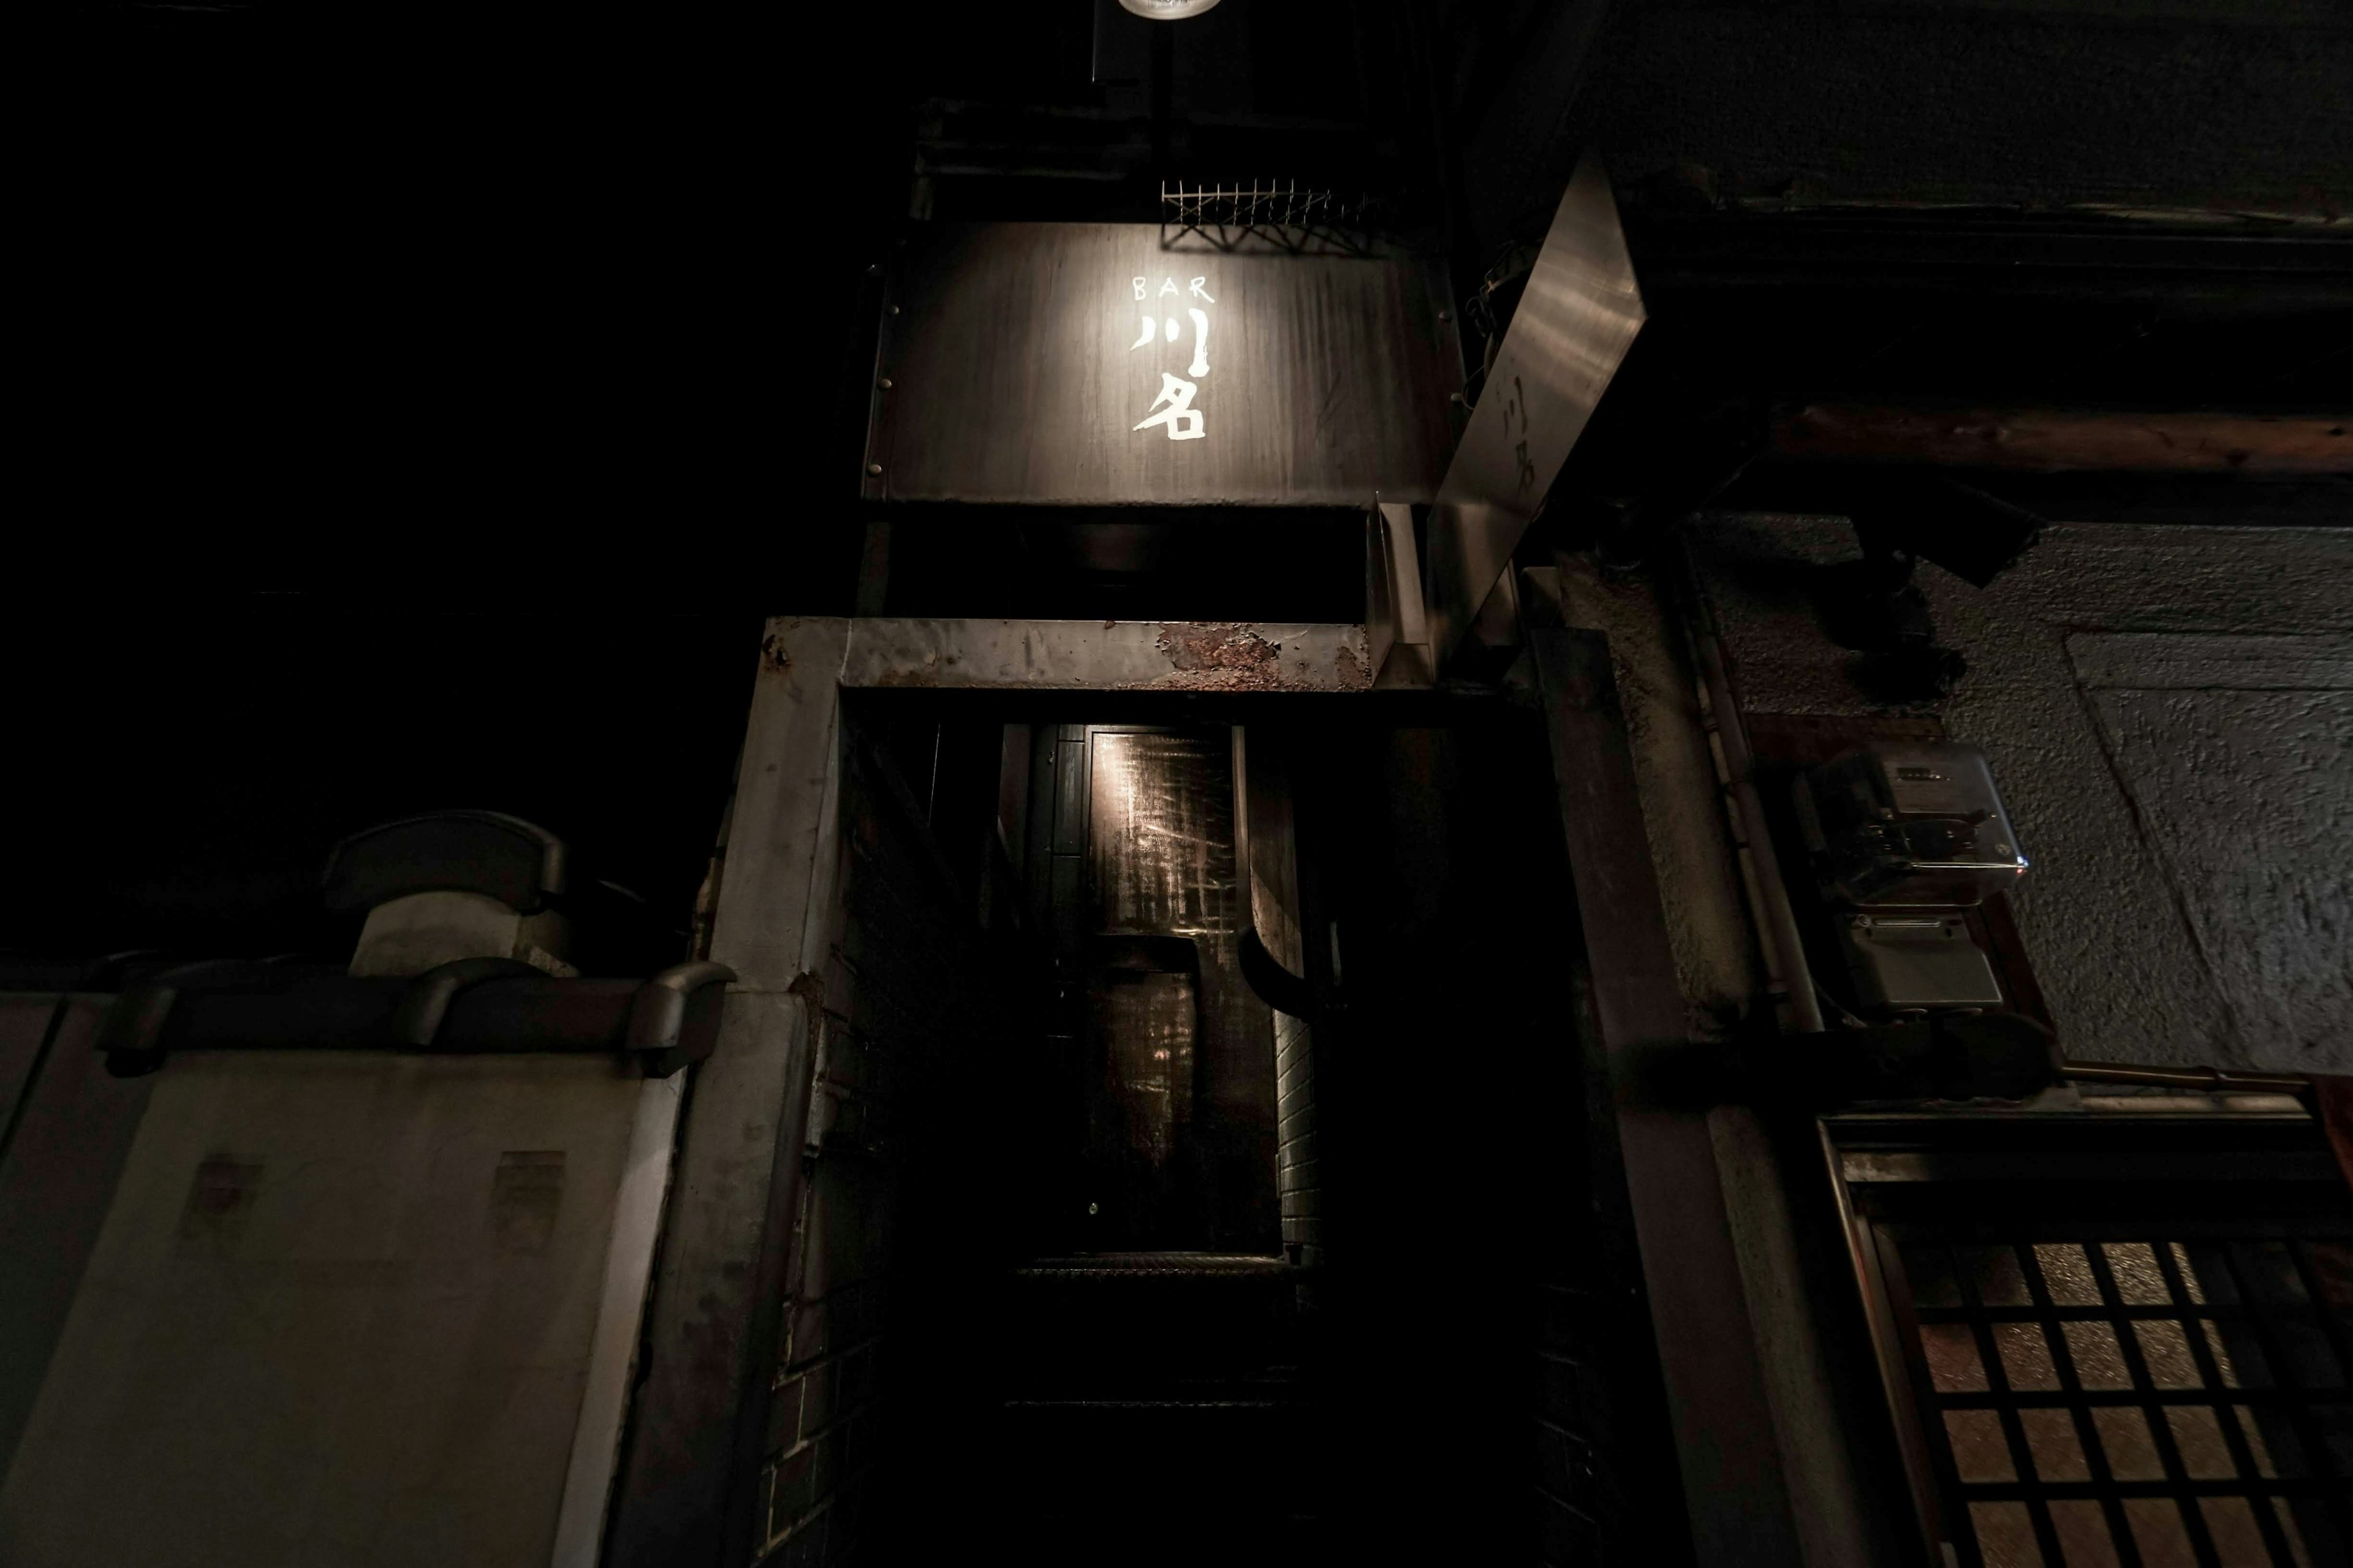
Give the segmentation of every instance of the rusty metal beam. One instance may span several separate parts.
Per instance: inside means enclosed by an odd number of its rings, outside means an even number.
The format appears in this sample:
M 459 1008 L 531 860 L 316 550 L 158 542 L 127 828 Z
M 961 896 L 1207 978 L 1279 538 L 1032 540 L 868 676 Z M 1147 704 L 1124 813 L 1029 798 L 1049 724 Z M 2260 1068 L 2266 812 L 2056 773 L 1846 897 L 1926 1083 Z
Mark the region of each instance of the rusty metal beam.
M 1370 689 L 1374 673 L 1364 626 L 1334 624 L 1199 623 L 862 618 L 847 623 L 847 643 L 838 668 L 821 672 L 845 688 L 1040 689 L 1209 692 L 1350 692 Z M 786 621 L 769 637 L 771 658 L 790 658 L 796 622 Z
M 2312 475 L 2353 472 L 2353 415 L 2284 415 L 2106 412 L 2045 408 L 1937 408 L 1903 405 L 1807 405 L 1775 418 L 1770 446 L 1784 457 L 1846 461 L 1892 462 L 2043 471 L 2088 470 Z

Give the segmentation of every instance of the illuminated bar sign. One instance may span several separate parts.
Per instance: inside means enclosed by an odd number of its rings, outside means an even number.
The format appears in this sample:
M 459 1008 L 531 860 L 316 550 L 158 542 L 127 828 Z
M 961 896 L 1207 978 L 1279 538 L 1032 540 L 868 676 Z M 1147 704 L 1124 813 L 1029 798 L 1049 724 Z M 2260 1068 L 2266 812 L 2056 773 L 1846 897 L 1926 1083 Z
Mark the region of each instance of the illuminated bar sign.
M 890 277 L 863 475 L 870 499 L 1047 504 L 1363 505 L 1433 498 L 1455 443 L 1451 396 L 1461 390 L 1461 360 L 1442 263 L 1398 250 L 1288 247 L 1252 233 L 1226 247 L 1201 232 L 1152 225 L 943 225 L 908 242 Z

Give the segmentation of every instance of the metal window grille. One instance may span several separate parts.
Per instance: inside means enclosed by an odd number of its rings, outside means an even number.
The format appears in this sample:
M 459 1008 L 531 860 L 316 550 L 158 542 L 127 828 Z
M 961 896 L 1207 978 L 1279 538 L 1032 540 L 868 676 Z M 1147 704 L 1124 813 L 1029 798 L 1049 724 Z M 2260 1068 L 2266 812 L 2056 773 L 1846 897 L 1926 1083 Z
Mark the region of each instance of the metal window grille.
M 2346 1563 L 2353 1517 L 2353 1208 L 2320 1183 L 2244 1179 L 2200 1184 L 2150 1159 L 2155 1183 L 2134 1183 L 2130 1158 L 2110 1177 L 2086 1179 L 2081 1152 L 2062 1179 L 2037 1179 L 2031 1156 L 2005 1170 L 1992 1155 L 1958 1181 L 1935 1180 L 1933 1159 L 1898 1181 L 1860 1186 L 1852 1156 L 1845 1173 L 1852 1225 L 1888 1378 L 1937 1549 L 1958 1567 L 2324 1568 Z
M 1958 1503 L 1985 1564 L 2196 1562 L 2203 1565 L 2310 1564 L 2316 1562 L 2300 1516 L 2333 1516 L 2335 1536 L 2347 1536 L 2348 1459 L 2353 1459 L 2353 1398 L 2346 1387 L 2348 1319 L 2353 1304 L 2353 1246 L 2339 1237 L 2282 1235 L 2252 1241 L 2195 1231 L 2064 1226 L 2005 1236 L 1990 1228 L 1901 1225 L 1882 1229 L 1883 1265 L 1911 1321 L 1907 1358 L 1944 1488 Z
M 1187 187 L 1181 181 L 1161 186 L 1163 227 L 1198 235 L 1223 249 L 1251 238 L 1271 241 L 1285 248 L 1366 248 L 1365 229 L 1378 218 L 1377 205 L 1367 195 L 1345 196 L 1332 190 L 1301 186 L 1295 182 L 1254 182 L 1245 184 Z

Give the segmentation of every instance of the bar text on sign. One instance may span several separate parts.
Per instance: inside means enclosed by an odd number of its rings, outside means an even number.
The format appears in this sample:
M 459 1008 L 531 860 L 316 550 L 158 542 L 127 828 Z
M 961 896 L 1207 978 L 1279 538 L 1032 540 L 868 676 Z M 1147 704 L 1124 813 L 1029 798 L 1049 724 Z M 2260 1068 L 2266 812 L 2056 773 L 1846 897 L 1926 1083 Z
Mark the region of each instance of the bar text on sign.
M 1208 347 L 1211 325 L 1207 311 L 1190 300 L 1214 305 L 1217 300 L 1208 292 L 1206 277 L 1192 278 L 1181 292 L 1175 278 L 1165 278 L 1156 292 L 1151 289 L 1149 278 L 1139 276 L 1131 279 L 1134 301 L 1152 303 L 1154 310 L 1142 315 L 1139 335 L 1127 350 L 1131 353 L 1161 341 L 1173 345 L 1179 340 L 1185 323 L 1176 313 L 1180 310 L 1193 331 L 1192 354 L 1184 377 L 1162 370 L 1159 391 L 1134 432 L 1161 426 L 1171 441 L 1199 439 L 1207 435 L 1203 412 L 1192 406 L 1201 379 L 1209 374 Z M 1163 318 L 1159 300 L 1175 295 L 1180 302 Z

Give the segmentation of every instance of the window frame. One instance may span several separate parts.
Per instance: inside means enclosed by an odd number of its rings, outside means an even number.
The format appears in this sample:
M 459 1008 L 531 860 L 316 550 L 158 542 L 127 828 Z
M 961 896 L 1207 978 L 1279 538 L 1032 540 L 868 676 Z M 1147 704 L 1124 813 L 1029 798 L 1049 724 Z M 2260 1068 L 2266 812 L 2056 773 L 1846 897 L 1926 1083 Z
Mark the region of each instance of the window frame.
M 2301 1237 L 2353 1244 L 2353 1195 L 2316 1121 L 2286 1096 L 2147 1098 L 2147 1110 L 1873 1111 L 1820 1117 L 1820 1143 L 1883 1394 L 1928 1562 L 1968 1568 L 1983 1562 L 1942 1421 L 1943 1400 L 1930 1390 L 1920 1325 L 1900 1251 L 1905 1226 L 1979 1225 L 2031 1254 L 2033 1242 L 2119 1240 L 2098 1233 L 2135 1226 L 2181 1231 L 2183 1240 L 2248 1242 Z M 2028 1302 L 1997 1310 L 1964 1292 L 1958 1310 L 1932 1312 L 1978 1328 L 1981 1361 L 1991 1353 L 1982 1325 L 2006 1313 L 2042 1324 L 2045 1335 L 2073 1316 L 2116 1323 L 2131 1387 L 2094 1393 L 2079 1387 L 2063 1352 L 2058 1392 L 2032 1391 L 2027 1402 L 2081 1413 L 2095 1404 L 2150 1411 L 2183 1402 L 2152 1379 L 2120 1326 L 2134 1315 L 2098 1260 L 2102 1303 L 2097 1310 L 2056 1307 L 2035 1264 Z M 2134 1494 L 2161 1487 L 2181 1505 L 2192 1546 L 2203 1537 L 2198 1486 L 2175 1451 L 2168 1417 L 2151 1429 L 2167 1479 L 2126 1486 Z M 2253 1476 L 2248 1495 L 2317 1494 L 2338 1534 L 2353 1541 L 2347 1506 L 2325 1496 L 2332 1464 L 2325 1452 L 2306 1455 L 2307 1479 Z M 1984 1406 L 2000 1413 L 2021 1499 L 2041 1498 L 2052 1483 L 2033 1478 L 2006 1382 L 1991 1368 Z M 2316 1297 L 2310 1310 L 2338 1364 L 2344 1403 L 2353 1403 L 2353 1312 Z M 2314 1402 L 2282 1384 L 2278 1392 L 2204 1402 L 2219 1408 L 2275 1405 L 2304 1418 Z M 2102 1462 L 2090 1468 L 2113 1536 L 2122 1517 Z M 2028 1513 L 2046 1560 L 2055 1562 L 2049 1522 L 2031 1502 Z M 2194 1351 L 2205 1388 L 2229 1385 L 2210 1379 L 2211 1352 Z M 2187 1308 L 2180 1279 L 2167 1271 L 2172 1307 Z M 2269 1316 L 2252 1299 L 2242 1309 L 2261 1331 Z M 2182 1311 L 2168 1321 L 2213 1321 L 2217 1314 Z M 2349 1475 L 2340 1458 L 2332 1462 L 2340 1482 Z

